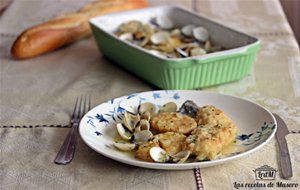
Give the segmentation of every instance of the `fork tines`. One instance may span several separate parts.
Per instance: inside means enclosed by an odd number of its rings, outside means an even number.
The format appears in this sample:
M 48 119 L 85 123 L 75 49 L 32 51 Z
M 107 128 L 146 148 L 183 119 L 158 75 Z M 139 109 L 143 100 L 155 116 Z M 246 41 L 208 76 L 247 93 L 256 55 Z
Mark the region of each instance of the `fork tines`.
M 75 122 L 79 122 L 80 120 L 87 111 L 90 110 L 91 106 L 91 96 L 79 96 L 81 97 L 77 97 L 75 105 L 72 116 L 71 117 L 71 124 L 73 124 Z

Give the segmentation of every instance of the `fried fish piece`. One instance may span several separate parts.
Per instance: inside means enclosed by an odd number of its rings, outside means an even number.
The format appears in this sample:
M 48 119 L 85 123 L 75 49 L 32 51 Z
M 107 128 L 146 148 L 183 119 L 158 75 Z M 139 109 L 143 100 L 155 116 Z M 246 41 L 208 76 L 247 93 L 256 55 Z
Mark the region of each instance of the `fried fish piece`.
M 188 116 L 184 115 L 180 113 L 174 112 L 162 112 L 152 118 L 150 122 L 151 122 L 151 126 L 156 130 L 160 132 L 176 132 L 185 134 L 189 134 L 193 129 L 197 127 L 197 125 L 196 121 L 192 118 Z
M 154 136 L 154 137 L 159 143 L 160 147 L 164 149 L 169 155 L 173 155 L 181 151 L 182 151 L 183 143 L 185 142 L 186 138 L 186 136 L 180 133 L 172 132 L 164 132 L 166 133 L 161 133 L 157 135 Z
M 154 162 L 153 161 L 149 153 L 150 149 L 153 147 L 160 147 L 164 149 L 168 154 L 169 155 L 173 155 L 181 151 L 184 143 L 186 139 L 186 136 L 180 133 L 172 132 L 168 132 L 164 133 L 161 133 L 154 136 L 153 140 L 145 143 L 141 144 L 135 153 L 135 157 L 142 160 L 150 162 Z
M 196 119 L 198 126 L 203 125 L 209 124 L 210 125 L 215 125 L 219 124 L 223 125 L 227 125 L 231 123 L 232 123 L 231 119 L 221 110 L 211 105 L 207 105 L 202 107 L 198 110 L 196 117 Z
M 197 160 L 211 160 L 215 159 L 220 152 L 226 147 L 234 142 L 237 132 L 237 128 L 230 118 L 221 110 L 212 105 L 208 105 L 200 108 L 197 113 L 196 118 L 197 123 L 198 127 L 192 131 L 190 136 L 187 137 L 184 146 L 184 148 L 191 151 L 193 155 L 195 155 Z
M 227 125 L 217 124 L 208 124 L 201 126 L 199 126 L 190 133 L 192 134 L 188 136 L 183 146 L 183 149 L 191 151 L 194 156 L 195 154 L 197 160 L 201 161 L 202 160 L 211 160 L 215 159 L 222 150 L 226 147 L 234 142 L 236 136 L 237 130 L 236 126 L 231 122 L 232 123 L 227 123 Z
M 149 150 L 153 147 L 159 147 L 159 145 L 158 141 L 151 141 L 144 143 L 140 145 L 135 153 L 135 157 L 142 160 L 150 162 L 153 162 L 153 160 L 150 155 L 149 152 Z

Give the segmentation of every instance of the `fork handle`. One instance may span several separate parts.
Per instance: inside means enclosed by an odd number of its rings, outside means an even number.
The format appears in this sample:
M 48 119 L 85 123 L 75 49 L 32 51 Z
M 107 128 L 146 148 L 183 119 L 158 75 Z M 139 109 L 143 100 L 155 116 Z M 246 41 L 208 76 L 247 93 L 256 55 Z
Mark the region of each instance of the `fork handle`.
M 286 139 L 281 140 L 283 141 L 278 141 L 278 143 L 280 154 L 280 162 L 282 178 L 284 179 L 288 179 L 292 177 L 293 175 L 292 169 L 290 156 L 289 153 L 288 146 L 286 140 Z
M 58 153 L 56 157 L 54 162 L 57 164 L 60 164 L 65 165 L 71 162 L 74 156 L 76 146 L 77 142 L 78 128 L 78 124 L 76 123 L 75 122 L 72 126 L 72 127 Z

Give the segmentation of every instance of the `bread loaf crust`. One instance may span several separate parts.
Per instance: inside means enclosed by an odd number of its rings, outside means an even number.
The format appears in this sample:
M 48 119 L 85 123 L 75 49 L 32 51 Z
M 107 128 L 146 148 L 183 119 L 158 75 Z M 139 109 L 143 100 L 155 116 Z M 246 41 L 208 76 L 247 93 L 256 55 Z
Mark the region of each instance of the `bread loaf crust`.
M 75 13 L 70 13 L 57 17 L 46 22 L 32 27 L 26 30 L 20 34 L 13 44 L 11 50 L 12 55 L 17 59 L 24 59 L 34 57 L 38 55 L 50 52 L 61 47 L 72 43 L 78 40 L 86 37 L 91 35 L 91 30 L 88 22 L 90 18 L 108 13 L 124 10 L 128 10 L 133 9 L 140 8 L 144 7 L 148 5 L 146 0 L 101 0 L 88 4 Z

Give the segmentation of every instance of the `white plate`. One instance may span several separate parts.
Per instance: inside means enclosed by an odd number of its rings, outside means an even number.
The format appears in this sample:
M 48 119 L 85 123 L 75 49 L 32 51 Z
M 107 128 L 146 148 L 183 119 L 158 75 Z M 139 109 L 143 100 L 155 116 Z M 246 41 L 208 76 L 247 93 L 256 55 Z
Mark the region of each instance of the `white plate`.
M 236 97 L 208 92 L 197 91 L 173 90 L 171 91 L 153 91 L 133 94 L 110 100 L 97 106 L 87 113 L 80 122 L 79 131 L 84 142 L 90 147 L 101 154 L 117 161 L 136 166 L 155 169 L 178 170 L 190 169 L 198 167 L 202 168 L 205 167 L 221 164 L 246 155 L 257 150 L 267 143 L 273 136 L 276 130 L 276 121 L 272 114 L 267 110 L 259 105 L 250 101 Z M 121 121 L 122 116 L 125 110 L 136 113 L 137 106 L 143 102 L 151 102 L 157 105 L 158 107 L 167 102 L 172 101 L 177 103 L 179 108 L 185 100 L 193 100 L 198 106 L 213 105 L 221 109 L 231 118 L 238 128 L 238 134 L 235 145 L 227 156 L 215 160 L 180 164 L 172 163 L 154 163 L 142 161 L 137 159 L 131 154 L 125 153 L 118 150 L 113 147 L 114 138 L 118 135 L 115 126 L 116 123 Z

